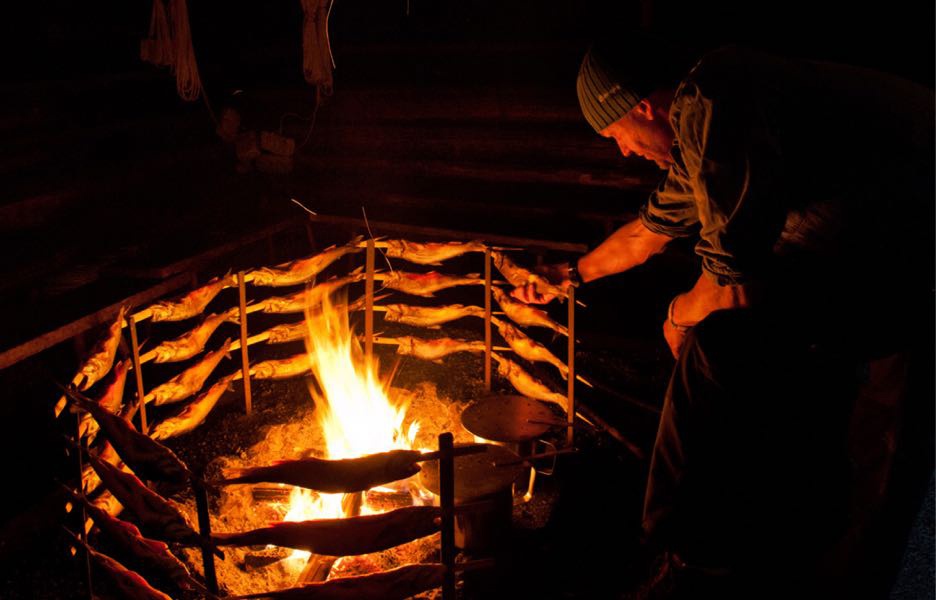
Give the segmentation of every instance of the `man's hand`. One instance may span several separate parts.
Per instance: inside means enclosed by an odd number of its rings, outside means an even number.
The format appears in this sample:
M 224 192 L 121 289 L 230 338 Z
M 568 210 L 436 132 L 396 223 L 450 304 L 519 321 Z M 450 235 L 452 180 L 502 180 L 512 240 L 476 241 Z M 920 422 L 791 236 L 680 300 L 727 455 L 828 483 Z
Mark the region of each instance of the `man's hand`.
M 569 277 L 569 263 L 560 263 L 558 264 L 544 265 L 536 267 L 534 271 L 544 277 L 552 284 L 566 290 L 571 284 Z M 527 304 L 547 304 L 557 297 L 552 294 L 541 294 L 536 288 L 535 284 L 531 283 L 518 287 L 511 291 L 511 296 Z
M 663 334 L 674 358 L 678 358 L 680 350 L 688 332 L 689 328 L 673 325 L 670 321 L 669 316 L 664 320 L 663 327 Z

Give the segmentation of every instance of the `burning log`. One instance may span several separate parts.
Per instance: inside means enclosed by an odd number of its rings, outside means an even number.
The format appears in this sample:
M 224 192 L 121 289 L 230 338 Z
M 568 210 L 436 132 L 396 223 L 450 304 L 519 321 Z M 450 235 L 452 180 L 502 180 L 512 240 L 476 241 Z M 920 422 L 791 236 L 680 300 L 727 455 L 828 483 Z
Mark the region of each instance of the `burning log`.
M 272 466 L 232 469 L 225 472 L 225 478 L 218 483 L 226 484 L 237 483 L 262 483 L 267 482 L 284 483 L 328 493 L 344 493 L 365 491 L 373 487 L 407 478 L 419 472 L 418 461 L 424 460 L 420 451 L 394 450 L 388 452 L 373 454 L 351 459 L 327 460 L 312 458 L 276 462 Z
M 238 533 L 213 534 L 213 541 L 220 546 L 238 546 L 273 545 L 304 550 L 327 556 L 346 556 L 367 554 L 380 551 L 436 533 L 439 529 L 440 508 L 428 506 L 409 506 L 385 513 L 355 517 L 276 523 L 269 527 Z
M 403 600 L 421 592 L 441 586 L 446 567 L 440 564 L 412 564 L 375 574 L 361 576 L 340 578 L 320 583 L 311 583 L 304 586 L 269 592 L 234 597 L 239 599 L 270 598 L 281 600 Z
M 111 445 L 122 459 L 136 472 L 148 480 L 183 482 L 192 477 L 187 467 L 172 451 L 148 436 L 138 432 L 128 420 L 110 412 L 73 389 L 65 388 L 66 393 L 77 406 L 91 414 L 103 430 Z

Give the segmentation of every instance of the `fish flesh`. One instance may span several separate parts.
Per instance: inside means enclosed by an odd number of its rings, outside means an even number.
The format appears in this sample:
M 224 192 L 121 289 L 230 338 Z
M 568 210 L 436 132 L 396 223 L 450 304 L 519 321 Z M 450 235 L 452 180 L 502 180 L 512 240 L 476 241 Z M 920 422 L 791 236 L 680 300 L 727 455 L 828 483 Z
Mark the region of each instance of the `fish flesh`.
M 544 311 L 519 301 L 514 300 L 507 295 L 504 291 L 497 287 L 492 287 L 492 293 L 501 308 L 507 316 L 517 324 L 525 326 L 535 326 L 548 328 L 562 335 L 568 336 L 568 331 L 566 327 L 558 324 L 549 318 L 548 314 Z
M 118 502 L 131 511 L 147 534 L 161 540 L 195 544 L 200 544 L 200 536 L 191 526 L 179 510 L 167 500 L 151 490 L 134 474 L 103 461 L 90 454 L 88 460 L 108 491 L 112 493 Z
M 115 319 L 109 326 L 106 333 L 96 343 L 92 349 L 89 356 L 79 369 L 72 382 L 79 390 L 85 391 L 107 374 L 112 367 L 121 338 L 122 326 L 128 307 L 123 305 L 119 310 Z M 67 404 L 66 396 L 62 395 L 54 407 L 54 415 L 58 417 Z
M 135 600 L 173 600 L 168 595 L 151 586 L 141 575 L 127 568 L 114 559 L 93 549 L 83 540 L 69 532 L 72 538 L 84 548 L 112 583 L 115 591 L 122 598 L 131 598 Z
M 229 273 L 224 276 L 214 278 L 205 285 L 175 299 L 160 301 L 149 307 L 154 322 L 169 321 L 179 321 L 191 318 L 203 313 L 208 304 L 215 298 L 222 289 L 238 285 L 236 279 Z
M 350 283 L 361 281 L 365 278 L 365 274 L 358 269 L 353 273 L 344 277 L 331 279 L 285 297 L 270 297 L 263 301 L 263 313 L 279 314 L 303 312 L 308 308 L 320 306 L 324 299 Z
M 127 375 L 131 364 L 131 360 L 122 360 L 117 362 L 112 371 L 113 377 L 107 387 L 96 401 L 98 405 L 113 413 L 118 412 L 122 405 Z M 100 427 L 88 412 L 81 416 L 79 424 L 79 437 L 86 437 L 88 445 L 94 440 Z
M 390 273 L 379 275 L 384 287 L 410 294 L 425 297 L 434 297 L 434 292 L 452 287 L 464 285 L 484 285 L 486 281 L 477 274 L 470 274 L 464 277 L 450 276 L 433 271 L 426 273 L 416 273 L 400 271 L 394 271 Z
M 497 251 L 491 251 L 492 261 L 499 271 L 512 286 L 517 287 L 522 287 L 532 283 L 539 294 L 554 296 L 564 300 L 568 294 L 560 287 L 550 282 L 543 276 L 517 265 L 504 254 Z
M 417 463 L 421 455 L 419 451 L 393 450 L 349 459 L 331 460 L 312 458 L 274 462 L 272 466 L 251 467 L 227 470 L 221 483 L 256 483 L 267 482 L 284 483 L 327 493 L 347 493 L 365 491 L 377 486 L 407 478 L 419 472 L 420 468 Z
M 472 316 L 483 318 L 485 313 L 483 308 L 471 305 L 455 304 L 438 307 L 425 307 L 400 304 L 383 305 L 386 310 L 383 319 L 388 322 L 396 322 L 408 325 L 431 328 L 438 328 L 441 324 L 467 316 Z
M 188 433 L 198 427 L 207 417 L 225 391 L 227 391 L 235 374 L 231 374 L 220 379 L 210 388 L 186 406 L 180 413 L 157 424 L 149 434 L 155 440 L 162 440 Z
M 358 246 L 364 236 L 359 236 L 342 246 L 331 246 L 319 254 L 307 258 L 299 259 L 273 267 L 263 267 L 255 270 L 250 273 L 252 277 L 251 284 L 258 286 L 271 286 L 276 287 L 294 285 L 305 283 L 313 278 L 334 262 L 346 255 L 363 250 Z
M 209 315 L 194 329 L 173 340 L 163 342 L 148 353 L 155 356 L 155 362 L 159 363 L 183 361 L 193 357 L 200 353 L 215 330 L 223 323 L 237 318 L 240 309 L 236 307 L 222 313 Z
M 516 363 L 497 354 L 492 352 L 492 356 L 498 361 L 498 373 L 507 379 L 520 394 L 532 398 L 556 404 L 568 412 L 568 397 L 553 391 L 526 371 Z
M 456 352 L 484 352 L 486 348 L 484 341 L 473 341 L 449 338 L 442 338 L 427 340 L 409 336 L 395 338 L 398 343 L 396 354 L 415 357 L 440 363 L 443 357 Z
M 267 337 L 266 341 L 270 344 L 284 343 L 304 339 L 308 332 L 308 326 L 305 320 L 293 323 L 283 324 L 271 328 L 264 332 Z
M 280 590 L 237 596 L 231 598 L 243 599 L 268 598 L 276 600 L 404 600 L 422 592 L 441 586 L 446 569 L 442 564 L 427 563 L 421 564 L 416 563 L 373 574 L 332 579 L 324 582 L 309 583 L 302 586 Z
M 202 593 L 207 591 L 205 587 L 193 578 L 186 566 L 172 553 L 164 542 L 145 538 L 135 525 L 111 515 L 82 496 L 66 488 L 74 500 L 83 504 L 87 513 L 99 530 L 103 532 L 123 553 L 133 556 L 142 563 L 167 575 L 183 590 Z
M 112 413 L 74 390 L 66 388 L 67 393 L 72 401 L 80 408 L 90 414 L 98 423 L 111 445 L 123 461 L 135 472 L 145 479 L 155 481 L 186 482 L 192 476 L 187 467 L 172 451 L 148 436 L 137 431 L 129 420 Z
M 198 392 L 203 386 L 205 382 L 223 358 L 230 358 L 231 339 L 229 337 L 218 350 L 207 353 L 202 360 L 171 379 L 155 388 L 145 395 L 144 400 L 157 406 L 182 401 Z
M 513 351 L 520 357 L 532 362 L 546 362 L 556 367 L 564 380 L 568 378 L 568 367 L 543 345 L 528 336 L 516 327 L 500 319 L 492 318 L 492 322 L 496 325 L 501 335 Z
M 384 241 L 386 257 L 399 258 L 417 264 L 439 266 L 446 260 L 470 252 L 484 252 L 487 248 L 481 241 L 434 243 L 436 242 L 424 243 L 414 242 L 402 239 Z
M 439 531 L 441 511 L 439 507 L 425 506 L 411 506 L 384 513 L 346 518 L 308 520 L 296 522 L 280 522 L 267 527 L 239 533 L 213 534 L 213 541 L 220 546 L 234 546 L 273 545 L 304 550 L 327 556 L 345 556 L 367 554 L 380 551 L 427 536 Z

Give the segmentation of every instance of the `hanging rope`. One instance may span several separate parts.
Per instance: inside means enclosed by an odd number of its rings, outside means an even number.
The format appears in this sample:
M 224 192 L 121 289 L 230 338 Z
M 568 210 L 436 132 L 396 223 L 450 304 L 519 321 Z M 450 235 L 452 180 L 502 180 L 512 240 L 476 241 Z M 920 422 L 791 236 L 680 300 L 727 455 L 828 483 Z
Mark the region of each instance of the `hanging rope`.
M 172 19 L 172 28 L 174 47 L 173 67 L 176 77 L 177 91 L 182 100 L 193 101 L 198 98 L 202 90 L 202 86 L 195 57 L 189 22 L 189 15 L 186 0 L 170 0 L 170 12 Z
M 157 66 L 170 66 L 173 61 L 173 45 L 164 0 L 153 0 L 148 37 L 141 41 L 141 59 Z
M 141 41 L 141 59 L 157 66 L 170 66 L 176 77 L 177 92 L 184 101 L 195 101 L 202 93 L 202 86 L 198 70 L 193 47 L 186 0 L 169 0 L 168 12 L 164 0 L 153 0 L 148 37 Z
M 303 68 L 305 80 L 310 84 L 319 88 L 324 95 L 331 95 L 333 87 L 332 73 L 334 65 L 328 35 L 328 22 L 332 5 L 332 0 L 301 0 L 304 15 L 303 26 Z

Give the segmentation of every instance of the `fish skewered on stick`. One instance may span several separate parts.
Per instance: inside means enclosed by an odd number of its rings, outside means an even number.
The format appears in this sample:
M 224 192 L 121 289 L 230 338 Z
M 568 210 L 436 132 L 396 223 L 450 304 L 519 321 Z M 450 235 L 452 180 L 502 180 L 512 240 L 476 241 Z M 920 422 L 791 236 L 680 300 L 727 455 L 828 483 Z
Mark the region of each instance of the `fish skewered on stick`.
M 150 436 L 155 440 L 162 440 L 188 433 L 200 425 L 207 417 L 225 391 L 229 388 L 231 382 L 234 377 L 234 373 L 220 379 L 210 388 L 190 403 L 177 415 L 160 422 L 151 431 Z
M 202 351 L 208 340 L 218 327 L 226 321 L 231 321 L 237 318 L 239 309 L 236 307 L 222 313 L 209 315 L 194 329 L 173 340 L 163 342 L 152 350 L 146 353 L 145 357 L 141 357 L 141 362 L 145 362 L 151 355 L 157 363 L 182 361 L 194 357 Z
M 127 375 L 132 361 L 122 360 L 117 362 L 112 371 L 113 379 L 101 395 L 96 401 L 98 405 L 113 413 L 118 412 L 121 408 Z M 87 438 L 89 444 L 94 440 L 100 427 L 88 412 L 81 417 L 79 424 L 79 436 Z
M 373 574 L 332 579 L 324 582 L 309 583 L 298 587 L 233 597 L 239 599 L 270 598 L 276 600 L 404 600 L 422 592 L 441 586 L 446 569 L 443 564 L 430 564 L 411 564 Z
M 556 367 L 563 379 L 568 379 L 568 367 L 544 346 L 528 336 L 516 327 L 500 319 L 492 318 L 492 322 L 496 325 L 501 335 L 515 353 L 522 358 L 534 362 L 546 362 Z
M 385 310 L 383 319 L 388 322 L 395 322 L 415 326 L 437 329 L 441 324 L 468 316 L 484 318 L 484 309 L 477 306 L 455 304 L 438 307 L 425 307 L 400 304 L 390 304 L 382 306 Z
M 322 304 L 324 298 L 329 297 L 337 291 L 351 283 L 361 281 L 366 277 L 360 268 L 348 276 L 337 278 L 333 278 L 309 288 L 284 297 L 271 297 L 263 301 L 263 312 L 267 313 L 280 314 L 302 312 L 309 307 L 313 308 Z
M 134 474 L 102 461 L 93 455 L 89 455 L 88 460 L 105 486 L 121 504 L 132 512 L 144 530 L 157 539 L 195 545 L 200 545 L 201 539 L 198 533 L 192 528 L 178 509 L 167 500 L 151 490 Z
M 312 279 L 335 261 L 348 254 L 359 252 L 362 248 L 357 247 L 363 237 L 359 236 L 343 246 L 332 246 L 318 255 L 296 260 L 273 267 L 264 267 L 250 272 L 251 284 L 259 286 L 271 286 L 276 287 L 302 284 Z
M 568 412 L 568 397 L 551 390 L 544 384 L 530 374 L 516 363 L 496 353 L 491 353 L 498 363 L 498 373 L 510 381 L 514 388 L 524 396 L 556 404 Z
M 378 245 L 385 247 L 385 255 L 391 258 L 399 258 L 412 263 L 425 265 L 440 266 L 445 260 L 471 252 L 482 252 L 486 251 L 486 245 L 479 241 L 436 243 L 438 242 L 422 243 L 414 242 L 402 239 L 385 240 Z
M 106 573 L 108 578 L 112 583 L 122 598 L 131 598 L 137 600 L 172 600 L 171 597 L 151 586 L 141 575 L 127 568 L 112 558 L 93 549 L 84 541 L 66 529 L 69 535 L 86 550 L 93 560 L 100 568 L 101 572 Z
M 313 458 L 274 462 L 271 466 L 252 467 L 226 470 L 224 479 L 219 482 L 224 484 L 241 483 L 258 483 L 267 482 L 288 484 L 328 493 L 347 493 L 365 491 L 374 487 L 407 478 L 419 472 L 420 451 L 393 450 L 350 459 L 328 460 Z
M 491 255 L 493 263 L 508 282 L 515 287 L 522 287 L 529 284 L 533 284 L 537 292 L 544 295 L 551 295 L 564 300 L 567 296 L 566 291 L 550 282 L 543 276 L 517 265 L 504 254 L 496 251 L 492 251 Z
M 182 401 L 196 393 L 202 388 L 205 382 L 223 358 L 230 358 L 231 339 L 227 338 L 220 349 L 208 353 L 197 363 L 171 379 L 155 388 L 145 395 L 144 400 L 148 403 L 153 402 L 156 406 Z
M 153 322 L 168 321 L 179 321 L 191 318 L 203 313 L 208 304 L 215 298 L 222 289 L 238 285 L 236 279 L 229 273 L 224 276 L 214 278 L 205 285 L 175 299 L 156 302 L 149 309 L 152 313 Z
M 89 516 L 100 531 L 119 547 L 122 553 L 132 555 L 141 563 L 158 570 L 167 575 L 183 590 L 207 594 L 206 588 L 193 578 L 186 566 L 172 553 L 164 542 L 145 538 L 136 526 L 113 516 L 70 489 L 65 488 L 74 500 L 83 504 Z
M 251 365 L 249 372 L 252 379 L 271 379 L 278 380 L 303 376 L 311 373 L 311 365 L 309 355 L 302 353 L 284 359 L 270 360 L 264 361 Z M 239 371 L 233 375 L 234 381 L 242 378 L 242 372 Z
M 345 556 L 367 554 L 384 550 L 438 532 L 440 525 L 440 508 L 430 506 L 411 506 L 384 513 L 346 518 L 309 520 L 297 522 L 280 522 L 267 527 L 245 532 L 216 534 L 212 536 L 215 543 L 220 546 L 274 545 L 304 550 L 328 556 Z
M 73 379 L 72 384 L 80 390 L 85 391 L 102 378 L 110 371 L 121 339 L 122 326 L 128 307 L 122 306 L 119 310 L 115 320 L 111 322 L 106 333 L 93 347 L 89 356 L 82 365 Z M 65 407 L 67 402 L 64 394 L 58 401 L 53 409 L 56 417 L 60 414 Z
M 89 413 L 99 425 L 110 443 L 124 462 L 132 469 L 147 480 L 181 482 L 188 481 L 191 475 L 187 467 L 172 451 L 148 436 L 137 431 L 128 420 L 108 411 L 74 390 L 66 388 L 66 393 L 79 408 Z
M 85 494 L 90 494 L 100 486 L 101 480 L 90 464 L 85 463 L 82 470 L 82 489 Z M 122 467 L 123 465 L 119 456 L 114 448 L 109 442 L 105 442 L 100 448 L 96 454 L 99 459 L 115 466 Z
M 398 343 L 396 353 L 400 355 L 411 356 L 440 363 L 443 357 L 456 352 L 471 352 L 480 353 L 485 351 L 485 343 L 481 341 L 473 341 L 449 338 L 441 338 L 428 340 L 409 336 L 403 336 L 396 338 L 383 338 L 387 341 L 394 341 Z
M 425 297 L 434 297 L 434 292 L 453 287 L 465 285 L 484 285 L 486 281 L 477 274 L 470 274 L 465 277 L 450 276 L 433 271 L 426 273 L 416 273 L 399 271 L 379 275 L 374 278 L 382 281 L 384 287 L 410 294 Z
M 492 293 L 501 308 L 508 317 L 517 324 L 525 326 L 535 326 L 548 328 L 562 335 L 568 336 L 568 331 L 566 327 L 559 324 L 550 319 L 546 312 L 519 301 L 514 300 L 500 288 L 492 287 Z

